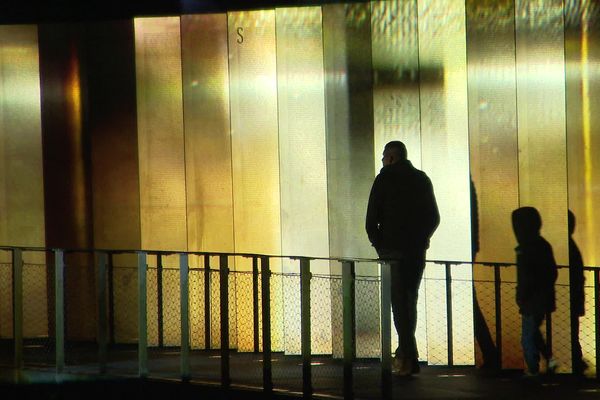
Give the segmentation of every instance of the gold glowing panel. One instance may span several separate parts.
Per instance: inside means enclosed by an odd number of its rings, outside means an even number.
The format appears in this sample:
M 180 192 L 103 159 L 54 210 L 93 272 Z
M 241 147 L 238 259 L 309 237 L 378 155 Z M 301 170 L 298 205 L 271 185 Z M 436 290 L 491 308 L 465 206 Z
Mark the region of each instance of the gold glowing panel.
M 539 211 L 543 220 L 542 234 L 552 245 L 557 264 L 568 265 L 567 200 L 567 175 L 565 118 L 565 57 L 562 1 L 554 0 L 534 5 L 527 1 L 515 2 L 517 107 L 518 113 L 519 180 L 520 206 L 535 206 Z M 569 303 L 559 301 L 553 319 L 552 339 L 555 357 L 561 360 L 562 370 L 568 371 L 571 357 L 569 319 L 560 317 L 569 313 Z M 568 269 L 559 270 L 558 284 L 568 285 Z
M 515 262 L 514 248 L 516 244 L 511 224 L 511 212 L 519 206 L 518 175 L 517 124 L 515 64 L 514 21 L 514 5 L 509 2 L 494 2 L 483 4 L 476 0 L 466 1 L 467 30 L 470 160 L 470 171 L 473 182 L 472 193 L 472 216 L 478 223 L 478 235 L 479 249 L 473 261 L 486 262 Z M 491 337 L 495 339 L 495 303 L 491 283 L 494 278 L 494 269 L 488 266 L 476 265 L 472 271 L 478 304 L 489 329 Z M 504 367 L 522 368 L 521 365 L 506 364 L 511 360 L 504 359 Z M 505 348 L 520 351 L 518 346 L 504 343 Z M 513 322 L 508 322 L 508 327 L 502 329 L 506 333 Z M 478 364 L 483 363 L 484 359 L 478 356 Z M 507 300 L 514 302 L 514 295 Z
M 319 7 L 276 9 L 277 61 L 277 86 L 280 169 L 281 243 L 282 254 L 299 254 L 323 257 L 329 257 L 325 118 L 323 54 L 321 11 Z M 285 336 L 286 353 L 299 353 L 300 335 L 299 324 L 284 324 L 292 328 Z M 313 340 L 312 346 L 315 353 L 331 353 L 331 329 L 326 325 L 319 328 L 325 335 L 319 340 Z M 283 314 L 290 318 L 299 318 L 299 314 L 291 311 L 299 311 L 299 297 L 286 297 Z M 323 274 L 329 272 L 329 264 L 325 261 L 312 261 L 311 272 Z M 327 307 L 330 297 L 326 290 L 313 293 L 313 300 Z M 282 265 L 285 272 L 298 272 L 299 264 L 287 262 Z M 290 286 L 299 294 L 299 284 L 284 285 L 284 290 Z M 312 318 L 316 322 L 316 312 Z
M 473 0 L 467 2 L 467 39 L 468 61 L 470 150 L 471 172 L 475 191 L 473 195 L 477 202 L 479 227 L 479 242 L 480 248 L 475 261 L 515 262 L 514 246 L 516 245 L 511 225 L 511 212 L 519 206 L 518 175 L 517 123 L 515 68 L 514 22 L 514 8 L 499 2 L 483 7 L 480 2 Z M 493 275 L 493 270 L 489 268 L 480 268 L 481 273 L 476 279 L 490 279 Z
M 0 174 L 0 241 L 1 245 L 34 246 L 45 246 L 44 202 L 42 160 L 40 93 L 37 30 L 35 26 L 29 25 L 11 26 L 0 26 L 0 158 L 3 164 Z
M 441 222 L 431 241 L 427 256 L 428 260 L 471 260 L 470 219 L 468 112 L 465 26 L 465 2 L 449 1 L 419 1 L 418 8 L 419 61 L 420 71 L 422 169 L 431 177 L 441 217 Z M 472 304 L 470 295 L 455 301 L 463 307 L 459 315 L 453 314 L 454 344 L 461 343 L 461 354 L 456 350 L 452 356 L 462 363 L 474 363 L 473 349 L 474 341 L 472 330 L 455 328 L 472 324 Z M 427 289 L 428 357 L 435 362 L 443 361 L 446 347 L 446 339 L 443 335 L 431 334 L 441 329 L 429 330 L 429 324 L 436 324 L 445 318 L 444 309 L 440 309 L 436 298 Z M 471 271 L 461 270 L 459 274 L 468 287 L 461 286 L 459 292 L 466 296 L 471 286 Z M 437 272 L 429 272 L 438 275 L 437 267 L 429 267 Z M 427 287 L 441 284 L 430 282 Z
M 229 77 L 233 172 L 233 199 L 235 251 L 271 254 L 281 254 L 279 163 L 276 51 L 275 28 L 275 10 L 263 11 L 235 12 L 228 15 Z M 252 316 L 245 312 L 243 302 L 237 301 L 238 349 L 245 351 L 253 349 L 253 329 Z M 238 259 L 235 265 L 236 270 L 248 270 L 252 267 L 249 259 Z M 245 293 L 237 291 L 239 299 Z M 238 290 L 245 290 L 241 284 Z M 271 265 L 277 271 L 277 265 Z
M 371 59 L 371 23 L 369 3 L 331 4 L 322 6 L 325 83 L 325 99 L 327 143 L 327 176 L 329 207 L 329 223 L 330 253 L 332 257 L 376 257 L 375 252 L 368 241 L 364 229 L 364 221 L 369 192 L 374 178 L 373 145 L 373 93 Z M 367 275 L 377 275 L 377 265 L 364 266 L 362 272 Z M 334 275 L 339 272 L 332 269 Z
M 580 10 L 566 9 L 566 17 L 570 24 L 565 27 L 566 85 L 566 115 L 567 121 L 569 209 L 575 214 L 577 222 L 574 238 L 579 247 L 586 265 L 600 265 L 600 247 L 597 239 L 600 226 L 600 214 L 598 210 L 598 202 L 600 198 L 600 163 L 596 155 L 600 150 L 600 136 L 598 111 L 600 107 L 600 99 L 594 95 L 600 88 L 600 73 L 596 67 L 600 58 L 600 30 L 596 22 L 600 16 L 600 8 L 597 3 L 583 2 Z
M 394 140 L 401 140 L 406 146 L 412 162 L 419 169 L 421 165 L 421 144 L 420 121 L 419 81 L 417 0 L 405 1 L 396 0 L 392 1 L 371 1 L 371 21 L 373 77 L 374 143 L 375 172 L 382 167 L 381 156 L 385 143 Z
M 185 173 L 181 61 L 180 20 L 177 16 L 163 18 L 138 18 L 134 20 L 135 36 L 138 132 L 140 188 L 141 238 L 142 248 L 157 250 L 187 250 L 187 242 Z
M 576 215 L 576 225 L 573 237 L 581 252 L 585 265 L 596 266 L 600 261 L 600 248 L 598 244 L 598 238 L 600 226 L 600 214 L 597 209 L 600 196 L 600 163 L 597 158 L 600 148 L 599 118 L 600 100 L 594 95 L 600 88 L 600 74 L 595 66 L 600 58 L 600 30 L 596 22 L 600 16 L 600 9 L 596 2 L 582 1 L 579 8 L 569 7 L 565 10 L 566 103 L 567 132 L 568 196 L 569 209 Z M 580 341 L 584 358 L 591 368 L 587 372 L 594 375 L 597 366 L 595 362 L 595 351 L 597 344 L 594 339 L 596 330 L 594 308 L 595 296 L 593 286 L 594 280 L 592 272 L 586 272 L 586 308 L 584 317 L 580 318 Z
M 203 251 L 233 252 L 234 248 L 233 237 L 233 212 L 231 146 L 229 98 L 227 16 L 223 14 L 204 14 L 200 15 L 186 15 L 181 17 L 183 82 L 187 208 L 188 250 Z
M 0 244 L 6 246 L 45 246 L 45 228 L 42 153 L 40 95 L 37 27 L 31 25 L 9 26 L 0 26 L 0 158 L 3 166 L 0 170 Z M 45 314 L 47 300 L 46 279 L 46 272 L 42 265 L 45 261 L 44 254 L 26 253 L 23 261 L 33 267 L 24 268 L 23 288 L 25 299 L 31 299 L 24 304 L 24 335 L 29 336 L 47 335 L 47 321 Z M 0 337 L 12 337 L 12 289 L 0 293 Z M 11 259 L 7 252 L 2 274 L 6 283 L 11 284 Z
M 277 125 L 277 89 L 275 23 L 275 11 L 236 12 L 228 14 L 229 75 L 233 168 L 234 232 L 236 251 L 275 254 L 281 254 L 278 123 Z

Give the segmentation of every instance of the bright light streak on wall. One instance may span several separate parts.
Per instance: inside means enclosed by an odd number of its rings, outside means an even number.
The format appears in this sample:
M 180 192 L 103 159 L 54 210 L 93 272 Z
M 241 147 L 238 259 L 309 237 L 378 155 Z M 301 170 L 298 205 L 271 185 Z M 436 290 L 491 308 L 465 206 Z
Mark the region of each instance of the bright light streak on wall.
M 302 254 L 323 257 L 329 257 L 325 114 L 322 29 L 321 10 L 318 6 L 299 8 L 282 8 L 276 10 L 278 115 L 281 203 L 282 254 Z M 299 302 L 286 301 L 284 314 L 287 321 L 284 325 L 286 330 L 285 352 L 300 354 Z M 315 353 L 331 353 L 331 325 L 330 318 L 317 324 L 320 313 L 316 312 L 312 314 L 313 323 L 312 348 Z M 327 287 L 319 292 L 313 292 L 312 300 L 315 304 L 314 310 L 330 309 L 331 296 Z M 329 262 L 314 260 L 311 264 L 312 273 L 324 274 L 329 271 Z M 284 272 L 298 273 L 298 263 L 283 265 Z M 284 290 L 290 290 L 299 293 L 299 281 L 284 286 Z M 299 301 L 299 297 L 286 296 L 288 300 L 294 299 Z
M 535 206 L 539 211 L 543 220 L 542 234 L 552 245 L 557 264 L 568 265 L 567 202 L 567 182 L 565 82 L 565 53 L 563 13 L 555 11 L 562 8 L 562 0 L 551 0 L 542 4 L 520 1 L 515 2 L 517 97 L 519 162 L 519 184 L 520 206 Z M 555 316 L 552 320 L 552 338 L 555 357 L 564 361 L 566 366 L 571 360 L 569 318 L 563 318 L 569 314 L 569 301 L 558 301 Z M 569 289 L 568 270 L 559 270 L 557 285 L 557 299 L 568 298 Z M 547 77 L 544 81 L 532 78 L 541 74 Z M 544 24 L 537 24 L 544 19 Z
M 453 260 L 471 260 L 468 120 L 465 15 L 464 2 L 452 0 L 442 1 L 419 1 L 418 7 L 419 35 L 419 51 L 421 106 L 422 167 L 432 180 L 441 216 L 441 223 L 433 237 L 427 255 L 427 259 Z M 444 307 L 439 306 L 445 303 L 444 298 L 437 298 L 441 291 L 440 282 L 433 280 L 426 282 L 427 320 L 428 324 L 428 357 L 435 363 L 446 363 L 446 341 L 444 335 L 435 336 L 430 333 L 443 331 Z M 471 291 L 461 288 L 462 295 L 453 296 L 453 305 L 460 306 L 463 312 L 453 316 L 453 335 L 454 357 L 458 363 L 473 363 L 473 347 L 472 312 Z M 429 265 L 425 276 L 434 279 L 445 279 L 445 274 L 436 267 Z M 470 271 L 462 274 L 461 278 L 470 280 Z
M 279 158 L 275 24 L 275 10 L 266 11 L 234 12 L 228 14 L 229 75 L 233 173 L 234 240 L 236 252 L 252 252 L 268 254 L 281 254 L 281 226 Z M 251 314 L 243 310 L 249 306 L 248 286 L 237 286 L 238 348 L 243 351 L 253 349 L 253 326 Z M 281 333 L 282 312 L 272 307 L 274 317 L 274 331 Z M 247 271 L 251 269 L 250 259 L 240 259 L 236 261 L 236 271 Z M 271 263 L 271 269 L 277 271 L 281 268 L 274 259 Z M 278 339 L 273 337 L 274 347 L 278 346 Z

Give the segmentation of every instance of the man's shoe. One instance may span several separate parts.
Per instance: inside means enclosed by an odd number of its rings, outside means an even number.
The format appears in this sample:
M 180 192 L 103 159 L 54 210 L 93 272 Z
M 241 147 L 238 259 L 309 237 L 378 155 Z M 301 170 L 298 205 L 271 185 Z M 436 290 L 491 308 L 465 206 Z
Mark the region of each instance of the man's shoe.
M 419 359 L 413 359 L 412 364 L 411 370 L 411 374 L 419 374 L 420 372 L 420 366 L 418 360 Z
M 392 374 L 396 376 L 407 377 L 411 375 L 412 371 L 412 364 L 411 360 L 409 360 L 398 358 L 394 358 L 392 362 Z
M 555 359 L 554 358 L 550 358 L 546 360 L 546 374 L 548 374 L 550 375 L 555 373 L 557 368 L 558 368 L 558 365 Z

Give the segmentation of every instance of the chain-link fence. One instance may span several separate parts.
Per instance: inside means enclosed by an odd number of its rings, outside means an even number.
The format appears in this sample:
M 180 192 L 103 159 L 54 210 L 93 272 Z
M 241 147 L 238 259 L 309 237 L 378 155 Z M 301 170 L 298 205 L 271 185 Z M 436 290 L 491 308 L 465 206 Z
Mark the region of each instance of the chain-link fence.
M 8 250 L 0 250 L 0 366 L 10 367 L 14 365 L 14 347 L 13 324 L 13 274 L 12 251 Z
M 373 395 L 374 388 L 383 388 L 384 376 L 380 359 L 391 356 L 398 342 L 392 314 L 385 316 L 380 269 L 372 260 L 326 260 L 292 259 L 255 255 L 188 255 L 160 253 L 122 253 L 40 251 L 23 251 L 21 272 L 14 267 L 10 250 L 0 255 L 0 365 L 13 366 L 20 351 L 23 367 L 52 370 L 64 363 L 63 372 L 128 376 L 145 376 L 177 379 L 184 377 L 197 381 L 298 392 L 309 390 L 339 396 L 351 389 L 356 396 Z M 516 273 L 515 265 L 442 262 L 428 262 L 419 289 L 416 337 L 420 362 L 432 365 L 484 365 L 497 358 L 502 369 L 522 369 L 521 318 L 515 299 Z M 561 268 L 556 286 L 557 309 L 543 325 L 541 330 L 553 349 L 561 372 L 571 372 L 572 343 L 568 270 Z M 586 312 L 579 320 L 579 340 L 589 376 L 596 375 L 597 305 L 598 270 L 586 271 Z M 15 270 L 21 277 L 22 310 L 15 316 Z M 16 343 L 14 322 L 19 320 L 23 340 L 20 346 Z M 303 305 L 310 305 L 310 321 L 305 318 L 308 314 Z M 303 343 L 310 343 L 310 353 L 306 352 Z M 389 331 L 381 330 L 387 320 Z M 382 355 L 382 343 L 389 345 Z

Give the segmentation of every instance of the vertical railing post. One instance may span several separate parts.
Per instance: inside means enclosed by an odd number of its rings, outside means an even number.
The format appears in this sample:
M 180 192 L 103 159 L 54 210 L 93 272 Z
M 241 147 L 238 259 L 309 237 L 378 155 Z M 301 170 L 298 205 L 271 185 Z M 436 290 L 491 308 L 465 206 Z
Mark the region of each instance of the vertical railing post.
M 303 396 L 306 398 L 311 398 L 312 394 L 311 347 L 311 290 L 310 286 L 311 282 L 310 259 L 306 258 L 300 258 L 300 279 L 301 301 L 301 344 L 302 362 Z
M 502 366 L 502 334 L 501 293 L 501 285 L 500 264 L 493 264 L 494 272 L 494 283 L 495 305 L 495 336 L 497 353 L 498 361 L 498 366 L 501 370 Z
M 271 273 L 270 269 L 269 258 L 264 255 L 261 259 L 261 288 L 262 324 L 263 354 L 263 390 L 267 395 L 271 393 L 273 389 L 272 374 L 271 345 L 271 325 L 270 302 L 270 281 Z
M 594 271 L 594 293 L 595 299 L 594 303 L 595 309 L 595 347 L 596 369 L 596 378 L 600 381 L 600 268 L 596 268 Z
M 114 258 L 113 253 L 109 253 L 108 256 L 108 266 L 107 264 L 108 272 L 108 327 L 110 344 L 115 344 L 115 318 L 114 303 L 115 305 L 114 296 Z
M 139 377 L 144 378 L 148 375 L 148 356 L 147 321 L 147 254 L 144 252 L 137 252 L 138 264 L 137 268 L 138 270 L 138 373 Z
M 447 336 L 448 350 L 447 354 L 448 360 L 448 365 L 451 366 L 453 365 L 453 327 L 452 304 L 452 286 L 451 267 L 451 263 L 447 262 L 445 264 L 446 290 L 446 303 L 447 325 Z
M 391 291 L 391 264 L 388 262 L 380 262 L 381 287 L 380 298 L 381 307 L 380 311 L 381 327 L 381 365 L 382 387 L 382 397 L 387 399 L 391 398 L 391 390 L 392 386 L 391 373 Z
M 190 351 L 189 312 L 189 273 L 188 254 L 182 253 L 180 256 L 180 303 L 181 325 L 181 374 L 182 380 L 186 381 L 190 379 L 190 359 L 189 361 Z
M 211 348 L 211 279 L 210 258 L 210 254 L 204 254 L 204 313 L 205 347 L 207 350 Z
M 220 334 L 221 340 L 221 348 L 220 352 L 221 356 L 221 384 L 223 388 L 228 388 L 230 385 L 230 371 L 229 348 L 229 307 L 228 280 L 229 276 L 228 259 L 228 255 L 220 255 L 220 312 L 221 316 L 220 325 L 221 330 Z
M 253 255 L 252 260 L 252 291 L 253 299 L 252 303 L 253 307 L 253 328 L 254 348 L 254 352 L 258 353 L 260 349 L 259 342 L 260 342 L 259 337 L 259 285 L 259 274 L 258 257 Z
M 343 364 L 344 398 L 353 398 L 353 362 L 355 355 L 355 272 L 355 265 L 354 261 L 342 261 L 342 280 L 343 302 Z
M 14 248 L 12 252 L 13 282 L 13 326 L 14 348 L 14 367 L 19 373 L 23 366 L 23 268 L 22 249 Z
M 97 275 L 96 279 L 97 285 L 96 291 L 97 295 L 97 321 L 98 349 L 99 373 L 102 374 L 106 373 L 108 336 L 108 318 L 107 295 L 107 253 L 103 252 L 97 253 Z
M 158 347 L 161 348 L 164 346 L 164 319 L 163 312 L 164 308 L 163 301 L 163 267 L 162 256 L 159 252 L 156 257 L 157 261 L 157 321 L 158 343 Z
M 54 249 L 55 257 L 55 345 L 56 371 L 57 375 L 61 374 L 63 372 L 65 363 L 64 344 L 65 338 L 64 297 L 64 251 L 60 249 Z M 61 378 L 58 375 L 57 379 Z

